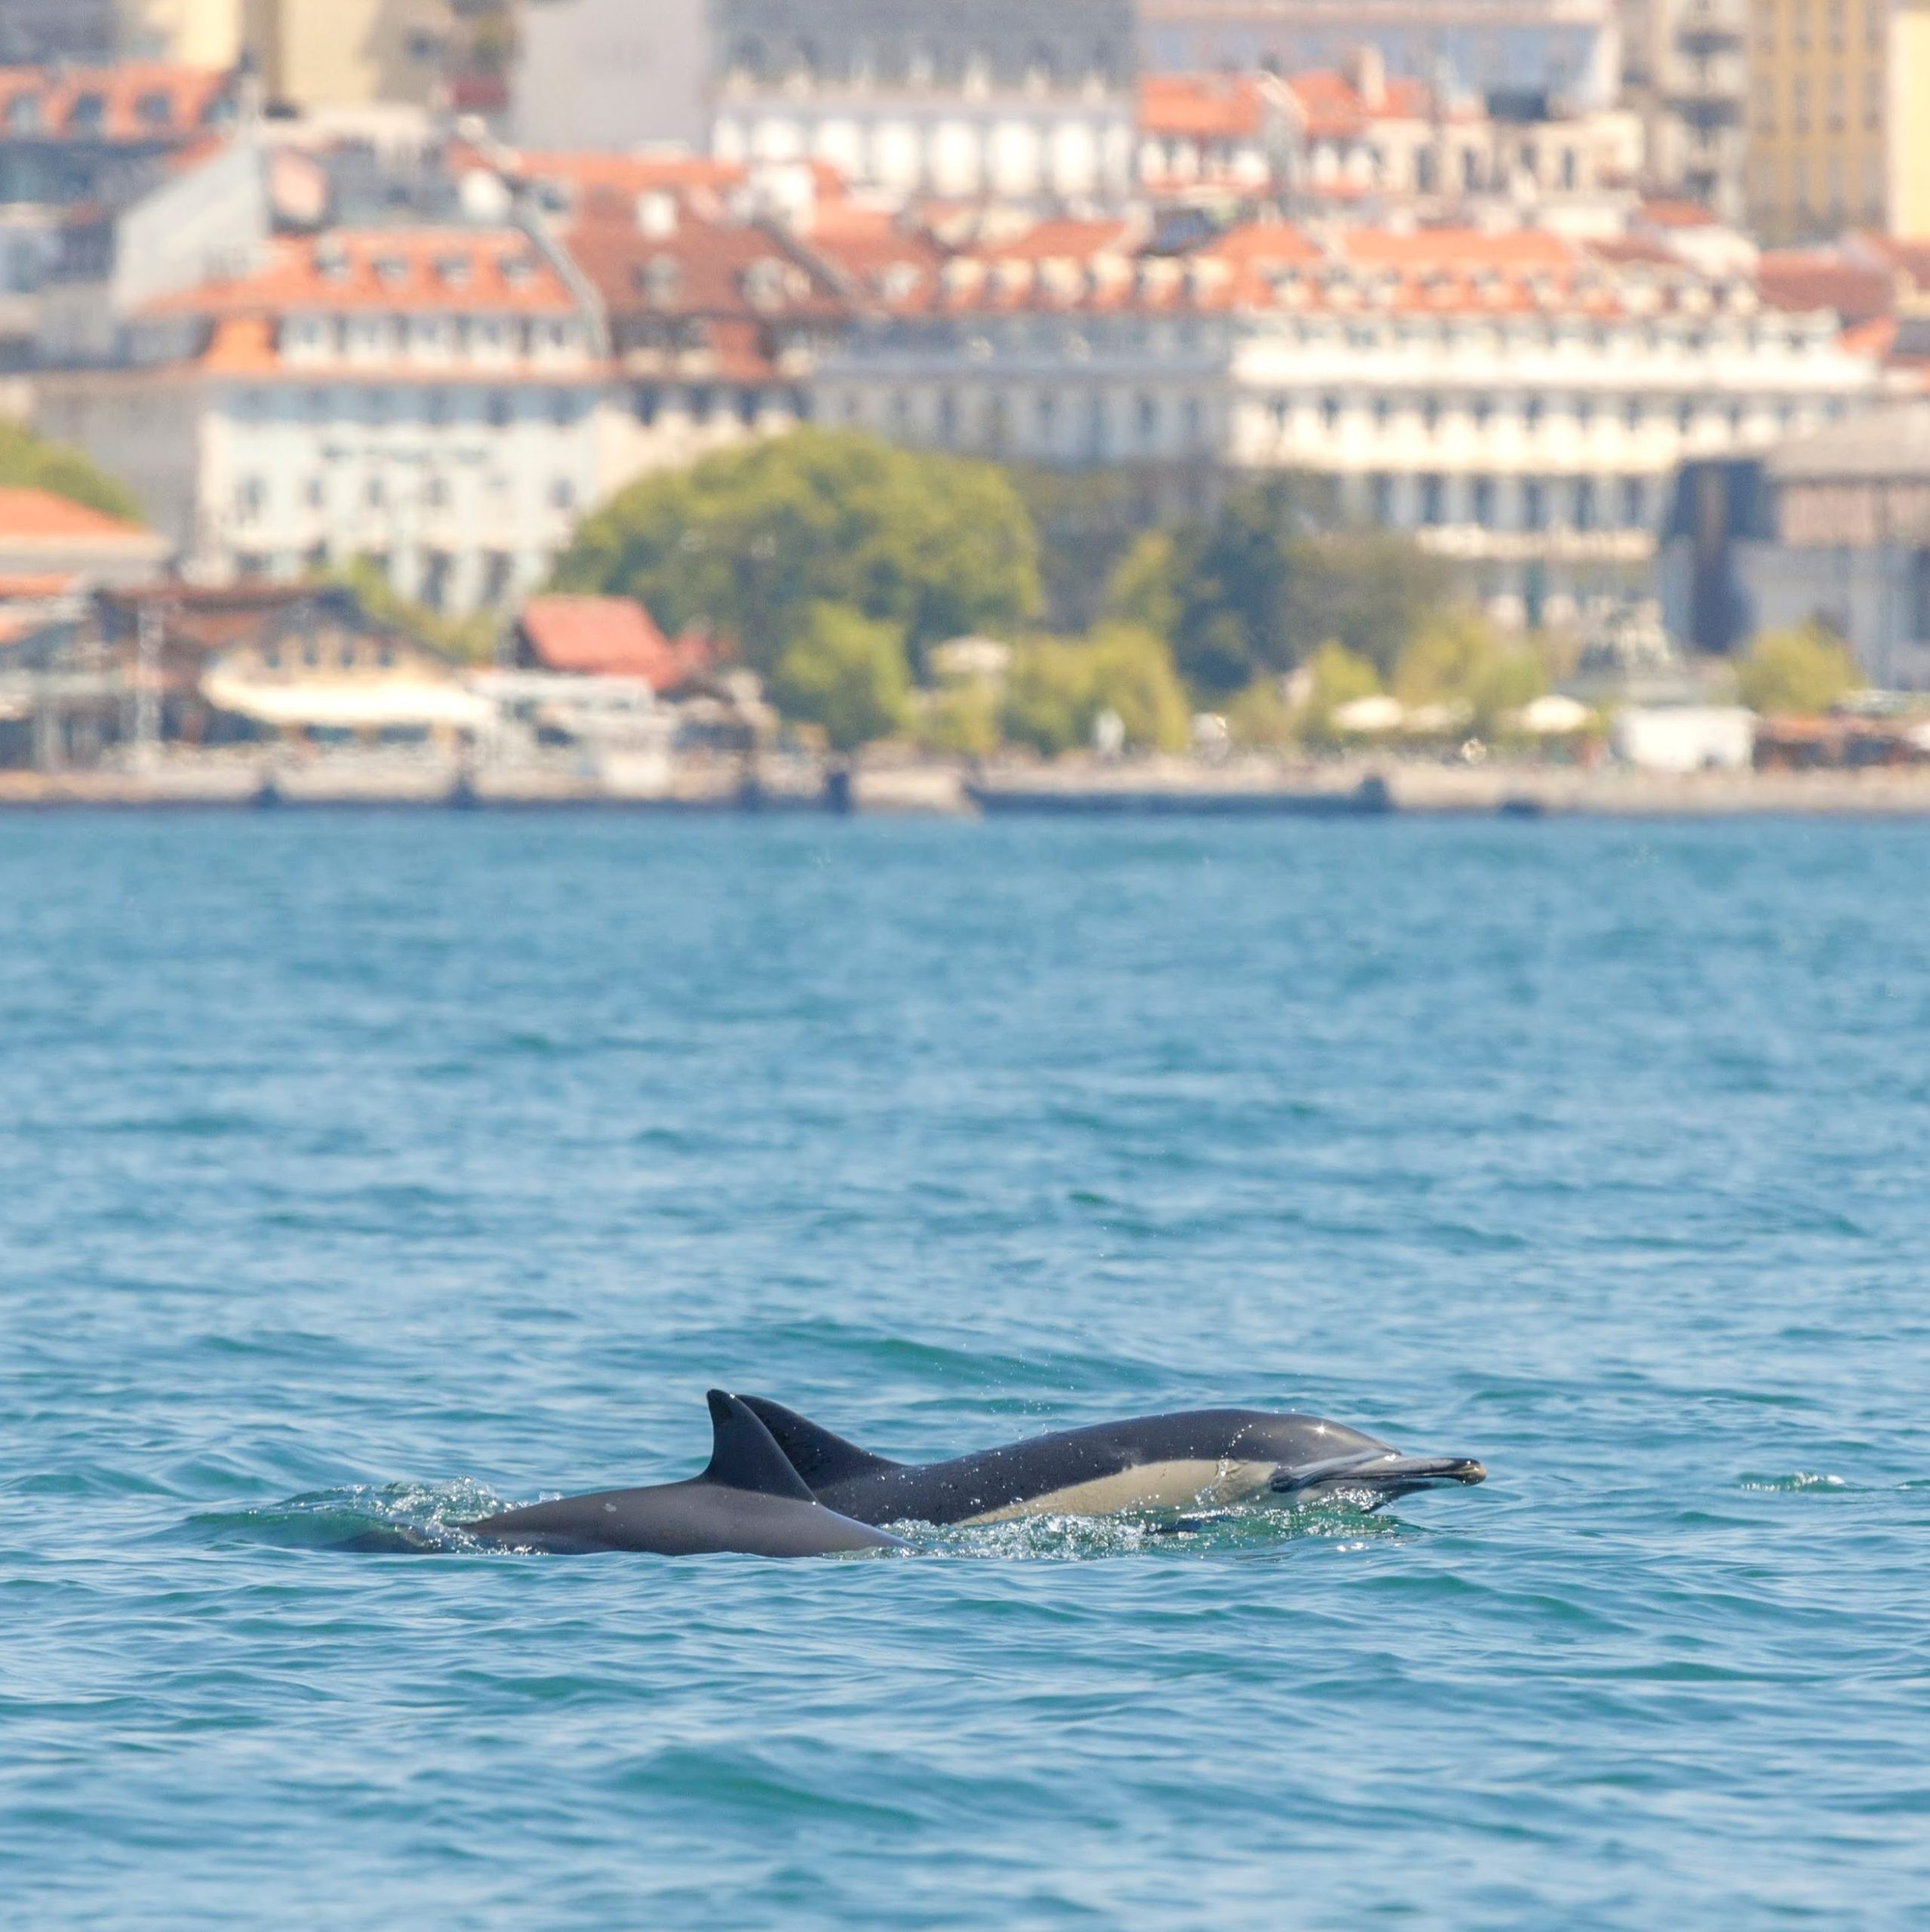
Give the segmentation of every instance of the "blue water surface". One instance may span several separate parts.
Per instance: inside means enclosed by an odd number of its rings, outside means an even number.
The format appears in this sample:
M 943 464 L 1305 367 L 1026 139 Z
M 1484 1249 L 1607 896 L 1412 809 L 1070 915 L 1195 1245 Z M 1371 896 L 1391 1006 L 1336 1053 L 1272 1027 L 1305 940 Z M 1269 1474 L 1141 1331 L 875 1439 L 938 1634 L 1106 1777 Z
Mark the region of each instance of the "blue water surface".
M 1865 824 L 900 823 L 348 813 L 0 820 L 0 1922 L 38 1926 L 890 1927 L 1904 1925 L 1930 1915 L 1930 831 Z M 814 1562 L 343 1552 L 358 1529 L 450 1523 L 493 1504 L 695 1470 L 711 1383 L 777 1397 L 888 1454 L 924 1457 L 1121 1413 L 1222 1402 L 1316 1409 L 1419 1450 L 1480 1455 L 1490 1481 L 1391 1508 L 1215 1521 L 1194 1536 L 1068 1521 L 926 1537 L 911 1555 Z

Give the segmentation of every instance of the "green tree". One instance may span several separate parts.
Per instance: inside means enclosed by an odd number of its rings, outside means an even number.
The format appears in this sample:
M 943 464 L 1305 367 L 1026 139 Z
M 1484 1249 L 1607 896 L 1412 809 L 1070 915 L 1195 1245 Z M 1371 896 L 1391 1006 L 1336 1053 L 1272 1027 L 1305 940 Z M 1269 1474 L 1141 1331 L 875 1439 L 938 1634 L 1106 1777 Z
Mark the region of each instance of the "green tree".
M 1310 686 L 1302 721 L 1305 735 L 1317 742 L 1332 743 L 1336 735 L 1332 718 L 1338 708 L 1357 699 L 1377 694 L 1381 686 L 1372 663 L 1333 639 L 1319 645 L 1308 657 L 1305 667 Z
M 902 631 L 894 624 L 871 620 L 847 606 L 822 602 L 810 606 L 776 669 L 771 694 L 784 716 L 819 724 L 831 750 L 846 755 L 903 728 L 908 713 L 909 685 Z
M 558 588 L 634 596 L 672 632 L 700 623 L 731 640 L 751 667 L 768 673 L 801 632 L 812 605 L 834 602 L 900 629 L 917 666 L 929 645 L 957 634 L 1008 629 L 1031 615 L 1040 601 L 1037 540 L 1024 506 L 1003 472 L 989 464 L 900 451 L 861 434 L 806 429 L 711 457 L 689 471 L 650 476 L 629 487 L 584 520 L 555 573 Z
M 1128 555 L 1130 591 L 1142 611 L 1170 611 L 1169 633 L 1181 671 L 1204 691 L 1220 694 L 1238 691 L 1263 675 L 1286 672 L 1330 639 L 1372 662 L 1384 678 L 1421 624 L 1452 596 L 1453 568 L 1398 534 L 1332 528 L 1332 491 L 1318 480 L 1285 475 L 1231 492 L 1212 516 L 1185 523 L 1172 533 L 1163 552 L 1149 540 Z M 1124 581 L 1115 592 L 1116 607 L 1126 589 Z
M 1480 613 L 1464 606 L 1442 610 L 1421 622 L 1397 660 L 1392 680 L 1394 694 L 1409 708 L 1456 702 L 1467 706 L 1472 728 L 1484 737 L 1495 734 L 1504 712 L 1519 709 L 1547 689 L 1546 667 L 1533 648 L 1504 641 Z
M 1186 742 L 1191 713 L 1169 651 L 1160 638 L 1142 629 L 1114 622 L 1101 625 L 1085 639 L 1035 638 L 1018 648 L 1006 688 L 1000 721 L 1005 737 L 1051 755 L 1090 743 L 1096 721 L 1108 709 L 1119 715 L 1129 746 L 1144 749 L 1180 749 Z
M 128 488 L 97 467 L 84 454 L 71 448 L 41 439 L 16 423 L 0 421 L 0 487 L 39 488 L 111 516 L 135 522 L 146 521 L 139 501 Z
M 989 682 L 975 681 L 951 687 L 932 695 L 924 715 L 920 740 L 927 749 L 955 756 L 979 758 L 988 757 L 997 749 L 1001 700 L 997 686 Z
M 1801 629 L 1759 635 L 1738 669 L 1738 685 L 1744 703 L 1759 713 L 1813 713 L 1824 711 L 1861 683 L 1854 660 L 1839 640 L 1824 626 L 1814 623 Z
M 1106 616 L 1148 630 L 1170 643 L 1179 619 L 1179 604 L 1175 586 L 1174 544 L 1172 533 L 1163 528 L 1144 531 L 1118 563 L 1108 583 L 1105 607 Z

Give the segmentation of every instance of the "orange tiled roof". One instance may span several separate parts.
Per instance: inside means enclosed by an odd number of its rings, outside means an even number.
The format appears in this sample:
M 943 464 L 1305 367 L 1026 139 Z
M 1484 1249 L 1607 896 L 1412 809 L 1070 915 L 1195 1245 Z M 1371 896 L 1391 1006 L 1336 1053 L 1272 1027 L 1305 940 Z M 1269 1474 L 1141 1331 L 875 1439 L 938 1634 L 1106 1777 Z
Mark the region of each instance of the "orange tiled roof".
M 533 597 L 524 606 L 518 623 L 530 657 L 543 669 L 567 673 L 641 677 L 657 692 L 674 688 L 705 666 L 708 653 L 693 641 L 668 639 L 642 605 L 626 598 L 559 593 Z
M 0 542 L 47 540 L 72 542 L 121 539 L 146 539 L 149 534 L 140 524 L 106 514 L 47 491 L 31 488 L 0 488 Z
M 1209 74 L 1148 75 L 1139 82 L 1137 118 L 1141 132 L 1156 138 L 1230 141 L 1250 138 L 1258 134 L 1264 122 L 1260 87 L 1251 76 Z
M 1378 101 L 1371 102 L 1349 78 L 1337 71 L 1316 70 L 1292 75 L 1283 83 L 1300 112 L 1308 137 L 1336 138 L 1360 134 L 1376 121 L 1424 119 L 1433 112 L 1433 97 L 1425 84 L 1405 78 L 1390 76 Z
M 208 281 L 149 303 L 146 313 L 240 316 L 273 314 L 296 309 L 467 312 L 563 315 L 575 310 L 576 300 L 559 274 L 518 229 L 386 228 L 330 231 L 319 236 L 276 238 L 258 269 L 230 279 Z
M 196 130 L 226 90 L 229 78 L 223 72 L 156 63 L 129 62 L 106 67 L 56 68 L 0 67 L 0 130 L 13 139 L 31 136 L 129 141 L 178 137 Z
M 1883 268 L 1855 263 L 1828 251 L 1766 251 L 1758 257 L 1757 284 L 1763 300 L 1769 306 L 1790 312 L 1832 309 L 1848 322 L 1859 322 L 1890 312 L 1897 294 L 1894 273 Z

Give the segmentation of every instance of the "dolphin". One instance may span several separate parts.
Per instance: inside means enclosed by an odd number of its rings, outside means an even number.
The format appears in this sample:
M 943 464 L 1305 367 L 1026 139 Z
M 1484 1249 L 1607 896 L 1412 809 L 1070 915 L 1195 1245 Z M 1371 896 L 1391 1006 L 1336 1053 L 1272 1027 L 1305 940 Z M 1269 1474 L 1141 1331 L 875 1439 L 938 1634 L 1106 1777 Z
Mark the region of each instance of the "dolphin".
M 1343 1494 L 1374 1509 L 1394 1498 L 1434 1486 L 1480 1484 L 1486 1474 L 1480 1462 L 1463 1457 L 1411 1457 L 1345 1425 L 1311 1415 L 1229 1408 L 1173 1412 L 1052 1432 L 945 1461 L 908 1466 L 874 1454 L 776 1402 L 751 1395 L 742 1402 L 763 1423 L 813 1494 L 828 1506 L 862 1522 L 988 1523 L 1020 1516 L 1185 1508 L 1274 1497 L 1300 1502 Z
M 480 1539 L 565 1552 L 619 1549 L 672 1555 L 734 1552 L 777 1558 L 908 1547 L 898 1539 L 818 1502 L 754 1412 L 736 1397 L 715 1389 L 707 1396 L 714 1433 L 713 1454 L 705 1469 L 696 1478 L 671 1484 L 573 1496 L 512 1510 L 459 1525 Z

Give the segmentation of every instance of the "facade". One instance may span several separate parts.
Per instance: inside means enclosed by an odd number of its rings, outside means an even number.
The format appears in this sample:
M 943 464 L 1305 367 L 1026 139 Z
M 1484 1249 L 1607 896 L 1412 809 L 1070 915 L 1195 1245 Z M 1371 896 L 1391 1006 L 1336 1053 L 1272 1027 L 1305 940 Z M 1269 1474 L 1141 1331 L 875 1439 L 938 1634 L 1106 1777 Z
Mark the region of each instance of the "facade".
M 1630 9 L 1623 38 L 1626 95 L 1642 114 L 1646 129 L 1649 186 L 1661 192 L 1698 202 L 1727 221 L 1742 219 L 1747 197 L 1746 125 L 1749 83 L 1750 0 L 1643 0 Z
M 1135 51 L 1132 0 L 1058 0 L 1049 8 L 1022 0 L 711 0 L 711 152 L 727 162 L 819 160 L 833 165 L 854 185 L 945 198 L 1065 202 L 1121 198 L 1132 186 Z
M 707 454 L 794 427 L 808 409 L 808 380 L 819 352 L 841 333 L 873 256 L 896 235 L 893 219 L 819 193 L 819 170 L 794 163 L 750 171 L 692 157 L 518 154 L 508 165 L 512 181 L 544 209 L 558 244 L 581 274 L 606 323 L 611 358 L 609 385 L 597 418 L 595 497 L 599 500 L 650 471 L 687 466 Z M 908 235 L 903 245 L 928 262 L 937 254 L 927 238 Z
M 1930 235 L 1930 0 L 1758 0 L 1748 45 L 1748 195 L 1751 221 L 1768 242 L 1815 238 L 1858 224 L 1912 237 Z
M 35 427 L 78 446 L 131 486 L 191 575 L 211 584 L 257 579 L 287 581 L 361 556 L 375 560 L 399 593 L 451 613 L 504 605 L 539 580 L 595 488 L 595 418 L 606 361 L 595 302 L 543 238 L 518 229 L 407 228 L 271 238 L 246 272 L 196 282 L 142 301 L 125 319 L 113 358 L 97 366 L 48 369 L 36 381 Z
M 1845 640 L 1868 679 L 1879 688 L 1930 690 L 1930 402 L 1917 400 L 1861 415 L 1778 448 L 1767 460 L 1763 520 L 1738 545 L 1735 565 L 1756 627 L 1782 629 L 1819 621 Z
M 257 66 L 267 102 L 300 111 L 391 103 L 432 107 L 443 100 L 455 25 L 452 0 L 245 0 L 244 43 Z
M 700 148 L 707 137 L 708 20 L 706 0 L 656 0 L 641 8 L 632 0 L 533 0 L 520 14 L 518 58 L 512 82 L 510 122 L 514 140 L 532 149 L 625 150 L 653 143 L 675 143 Z
M 54 207 L 124 203 L 156 180 L 171 158 L 234 126 L 238 111 L 232 77 L 218 72 L 172 65 L 133 62 L 108 66 L 0 69 L 0 203 Z
M 1710 275 L 1652 245 L 1576 243 L 1545 231 L 1307 229 L 1283 222 L 1253 222 L 1180 255 L 1148 251 L 1127 226 L 1045 222 L 1024 241 L 952 257 L 933 281 L 862 318 L 847 346 L 825 358 L 815 385 L 817 415 L 911 442 L 1074 467 L 1102 462 L 1310 472 L 1331 478 L 1341 509 L 1463 562 L 1487 605 L 1504 622 L 1560 625 L 1647 584 L 1672 478 L 1684 460 L 1749 456 L 1877 391 L 1885 378 L 1879 358 L 1845 342 L 1833 314 L 1768 310 L 1746 275 Z
M 1575 108 L 1607 108 L 1616 102 L 1621 66 L 1620 18 L 1616 0 L 1139 0 L 1142 60 L 1148 72 L 1265 69 L 1283 73 L 1338 69 L 1363 45 L 1376 50 L 1391 75 L 1432 82 L 1446 75 L 1453 85 L 1484 97 L 1557 97 Z

